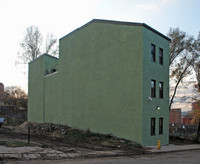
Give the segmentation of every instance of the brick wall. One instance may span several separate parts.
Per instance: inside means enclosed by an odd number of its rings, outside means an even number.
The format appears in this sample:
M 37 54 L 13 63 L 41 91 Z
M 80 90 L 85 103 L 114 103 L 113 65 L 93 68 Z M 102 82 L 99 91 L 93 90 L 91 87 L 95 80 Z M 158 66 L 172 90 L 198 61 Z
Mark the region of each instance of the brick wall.
M 181 109 L 172 109 L 170 110 L 170 114 L 169 123 L 172 124 L 181 124 Z

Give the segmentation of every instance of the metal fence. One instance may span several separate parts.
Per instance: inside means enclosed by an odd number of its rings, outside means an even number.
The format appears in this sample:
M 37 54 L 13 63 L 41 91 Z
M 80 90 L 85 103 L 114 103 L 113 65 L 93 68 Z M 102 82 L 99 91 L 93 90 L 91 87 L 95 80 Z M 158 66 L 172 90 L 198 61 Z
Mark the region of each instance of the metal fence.
M 177 136 L 182 138 L 191 139 L 189 140 L 194 140 L 197 133 L 197 125 L 192 125 L 176 124 L 170 124 L 169 128 L 169 132 L 171 136 Z

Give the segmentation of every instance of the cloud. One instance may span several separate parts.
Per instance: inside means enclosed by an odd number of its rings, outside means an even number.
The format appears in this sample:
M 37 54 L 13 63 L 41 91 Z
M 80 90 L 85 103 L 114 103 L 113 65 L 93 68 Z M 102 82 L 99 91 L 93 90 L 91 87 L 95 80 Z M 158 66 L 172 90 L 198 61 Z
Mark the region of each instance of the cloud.
M 170 2 L 172 0 L 162 0 L 162 4 L 165 4 Z
M 161 3 L 162 4 L 164 5 L 169 4 L 173 4 L 177 3 L 178 0 L 162 0 Z
M 180 0 L 160 0 L 162 1 L 157 1 L 157 3 L 153 2 L 155 3 L 143 3 L 136 5 L 136 8 L 148 11 L 156 12 L 161 10 L 162 9 L 168 8 L 169 6 L 174 5 Z
M 158 5 L 156 4 L 140 4 L 136 6 L 137 8 L 146 10 L 151 11 L 157 11 L 158 9 Z

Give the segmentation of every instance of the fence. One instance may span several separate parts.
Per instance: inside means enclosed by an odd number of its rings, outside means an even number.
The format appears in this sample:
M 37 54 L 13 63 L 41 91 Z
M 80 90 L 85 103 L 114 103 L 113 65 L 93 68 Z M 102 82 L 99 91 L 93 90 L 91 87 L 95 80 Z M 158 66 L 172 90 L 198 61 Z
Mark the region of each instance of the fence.
M 178 124 L 170 124 L 169 128 L 169 132 L 171 136 L 177 136 L 179 137 L 188 139 L 193 140 L 195 136 L 197 133 L 197 125 L 193 125 L 189 124 L 190 125 Z
M 14 106 L 0 106 L 0 117 L 4 118 L 4 123 L 10 125 L 18 125 L 22 123 L 27 120 L 27 109 L 21 109 L 17 108 Z

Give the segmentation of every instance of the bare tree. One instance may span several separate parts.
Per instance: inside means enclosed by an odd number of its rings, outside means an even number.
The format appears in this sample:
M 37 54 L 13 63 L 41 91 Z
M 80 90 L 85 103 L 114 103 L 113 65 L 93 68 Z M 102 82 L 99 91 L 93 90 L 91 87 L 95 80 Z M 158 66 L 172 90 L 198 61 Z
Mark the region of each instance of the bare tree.
M 171 80 L 174 79 L 175 87 L 175 88 L 171 97 L 170 103 L 169 106 L 169 110 L 170 110 L 177 91 L 177 89 L 179 85 L 182 80 L 193 72 L 193 70 L 192 68 L 199 59 L 200 56 L 196 53 L 196 49 L 194 45 L 195 45 L 196 40 L 191 36 L 186 35 L 186 33 L 181 31 L 177 28 L 173 29 L 170 28 L 168 35 L 171 39 L 170 48 L 170 76 Z
M 22 52 L 20 53 L 18 53 L 20 61 L 25 64 L 36 59 L 41 53 L 42 37 L 42 36 L 38 28 L 39 27 L 31 26 L 26 29 L 26 34 L 23 40 L 20 44 L 21 48 L 22 48 Z
M 180 59 L 180 63 L 177 63 L 175 67 L 172 71 L 170 76 L 171 80 L 172 78 L 176 78 L 174 80 L 175 84 L 175 88 L 171 97 L 169 106 L 169 110 L 170 110 L 174 99 L 179 85 L 182 81 L 183 79 L 189 75 L 191 75 L 193 70 L 191 68 L 193 64 L 198 57 L 199 56 L 193 56 L 193 57 L 189 59 L 188 60 L 186 56 L 185 56 Z
M 188 35 L 184 32 L 179 30 L 181 29 L 177 28 L 170 28 L 169 33 L 166 35 L 171 38 L 170 49 L 170 65 L 173 64 L 174 60 L 186 50 L 190 48 L 191 45 L 194 40 L 195 39 L 191 36 L 186 36 Z
M 193 67 L 195 72 L 197 83 L 198 89 L 200 92 L 200 60 L 198 60 L 194 63 Z M 200 31 L 199 34 L 193 45 L 193 47 L 195 50 L 194 54 L 195 52 L 199 57 L 200 55 Z
M 52 34 L 47 36 L 46 41 L 45 48 L 43 48 L 44 43 L 43 42 L 43 37 L 38 27 L 34 26 L 31 26 L 26 29 L 26 33 L 24 38 L 20 44 L 22 51 L 18 52 L 18 55 L 19 61 L 16 62 L 26 64 L 34 60 L 38 57 L 44 53 L 46 53 L 55 56 L 58 54 L 58 47 L 55 47 L 57 42 L 57 40 Z
M 52 35 L 54 34 L 48 34 L 46 38 L 46 41 L 45 52 L 43 53 L 50 54 L 53 56 L 57 56 L 58 52 L 58 47 L 55 47 L 57 42 L 57 39 Z
M 23 107 L 27 108 L 28 95 L 26 94 L 24 90 L 23 91 L 20 87 L 14 86 L 9 86 L 11 87 L 6 87 L 5 90 L 4 99 L 4 103 L 7 105 L 12 105 L 18 107 L 16 108 Z

